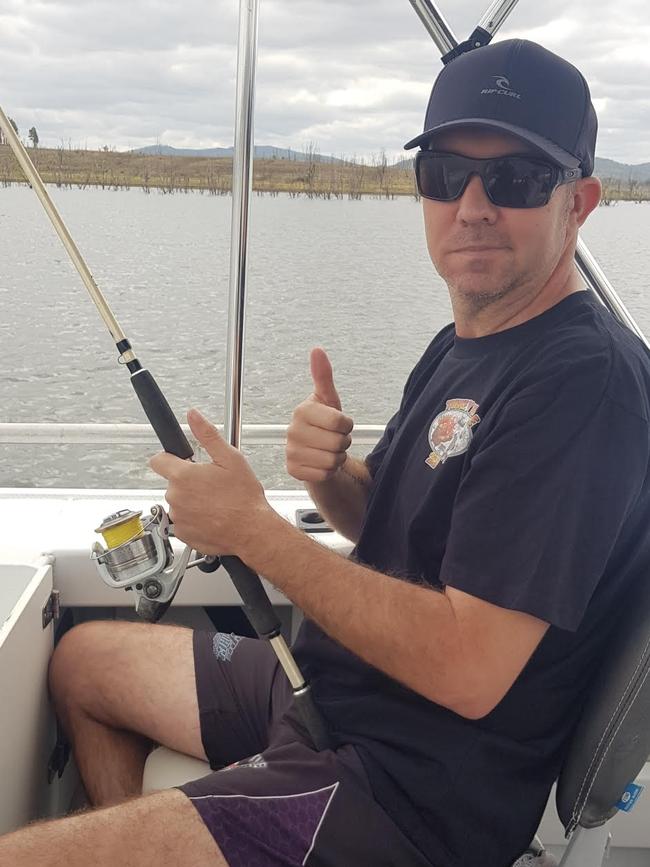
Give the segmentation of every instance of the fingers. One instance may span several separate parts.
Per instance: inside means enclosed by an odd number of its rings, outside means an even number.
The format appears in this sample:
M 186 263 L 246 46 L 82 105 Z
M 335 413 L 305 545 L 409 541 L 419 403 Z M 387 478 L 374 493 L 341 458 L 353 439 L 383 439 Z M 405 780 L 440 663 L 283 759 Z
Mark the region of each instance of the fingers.
M 320 348 L 314 348 L 311 353 L 310 358 L 310 365 L 312 378 L 314 386 L 314 394 L 317 400 L 322 403 L 337 410 L 341 411 L 341 404 L 339 396 L 334 385 L 332 367 L 326 352 Z
M 310 467 L 328 472 L 332 472 L 336 470 L 346 462 L 346 451 L 332 452 L 306 447 L 287 446 L 287 462 L 290 462 L 294 468 L 303 467 Z
M 352 440 L 350 435 L 354 426 L 353 420 L 342 413 L 308 399 L 295 409 L 288 430 L 287 443 L 333 452 L 344 451 L 350 446 Z
M 323 482 L 331 478 L 337 470 L 323 470 L 312 467 L 308 467 L 300 465 L 293 466 L 289 469 L 289 463 L 287 463 L 287 468 L 293 478 L 300 481 L 312 483 Z
M 333 476 L 345 462 L 347 457 L 346 453 L 334 454 L 327 454 L 320 452 L 314 453 L 304 449 L 295 460 L 287 457 L 287 468 L 292 477 L 301 481 L 325 481 Z
M 188 462 L 166 452 L 160 452 L 151 457 L 148 462 L 149 466 L 152 471 L 170 481 L 182 478 L 187 469 Z
M 292 418 L 292 424 L 296 423 L 302 425 L 333 432 L 344 436 L 350 434 L 354 426 L 353 419 L 340 411 L 320 403 L 312 396 L 298 406 L 294 411 Z
M 308 399 L 296 409 L 287 433 L 286 455 L 288 472 L 295 478 L 302 481 L 322 481 L 335 474 L 345 462 L 352 439 L 350 435 L 353 428 L 353 420 L 333 408 L 318 403 L 312 399 Z

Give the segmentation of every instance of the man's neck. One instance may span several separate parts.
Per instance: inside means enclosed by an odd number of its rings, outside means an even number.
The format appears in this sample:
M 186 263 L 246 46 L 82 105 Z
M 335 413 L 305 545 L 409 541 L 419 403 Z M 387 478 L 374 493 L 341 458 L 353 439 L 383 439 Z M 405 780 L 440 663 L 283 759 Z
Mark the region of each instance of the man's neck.
M 584 290 L 584 286 L 576 268 L 572 265 L 564 279 L 550 281 L 542 287 L 518 294 L 516 290 L 479 309 L 471 309 L 466 303 L 451 297 L 457 336 L 464 338 L 476 338 L 499 332 L 519 325 L 541 314 L 575 292 Z

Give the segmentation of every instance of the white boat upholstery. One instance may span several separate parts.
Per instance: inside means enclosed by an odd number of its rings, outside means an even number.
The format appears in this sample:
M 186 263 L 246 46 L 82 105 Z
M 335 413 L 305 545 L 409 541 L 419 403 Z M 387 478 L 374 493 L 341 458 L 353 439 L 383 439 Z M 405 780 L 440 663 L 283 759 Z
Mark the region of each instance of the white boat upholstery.
M 212 772 L 208 762 L 173 751 L 165 747 L 157 747 L 148 756 L 145 766 L 143 780 L 143 794 L 180 785 L 193 780 L 198 779 Z

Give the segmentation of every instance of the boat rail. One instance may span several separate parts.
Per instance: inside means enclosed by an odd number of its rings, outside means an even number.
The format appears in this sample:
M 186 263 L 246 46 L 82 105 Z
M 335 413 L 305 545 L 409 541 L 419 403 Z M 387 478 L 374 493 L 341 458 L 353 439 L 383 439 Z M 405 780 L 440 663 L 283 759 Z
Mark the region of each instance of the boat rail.
M 109 445 L 160 444 L 156 434 L 150 424 L 119 423 L 0 423 L 0 444 L 20 444 L 41 445 L 66 444 Z M 243 441 L 248 445 L 282 445 L 286 443 L 288 424 L 266 424 L 256 423 L 242 425 Z M 379 440 L 384 429 L 384 425 L 361 424 L 355 426 L 352 435 L 354 445 L 372 446 Z M 188 425 L 181 425 L 186 436 L 192 442 L 193 436 Z M 224 431 L 224 425 L 216 425 L 220 430 Z

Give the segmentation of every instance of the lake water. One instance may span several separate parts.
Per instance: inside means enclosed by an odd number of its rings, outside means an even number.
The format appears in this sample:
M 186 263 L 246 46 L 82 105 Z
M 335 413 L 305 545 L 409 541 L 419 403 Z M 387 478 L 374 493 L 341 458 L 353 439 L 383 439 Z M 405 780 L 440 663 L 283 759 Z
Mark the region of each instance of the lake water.
M 289 422 L 293 407 L 311 391 L 308 361 L 310 347 L 321 344 L 329 351 L 344 408 L 359 423 L 384 424 L 398 405 L 405 378 L 434 333 L 451 319 L 446 286 L 432 269 L 424 241 L 420 206 L 411 199 L 346 201 L 254 196 L 252 210 L 243 422 Z M 231 198 L 194 194 L 163 195 L 157 192 L 50 189 L 55 202 L 141 362 L 152 371 L 179 419 L 194 405 L 214 420 L 223 421 Z M 32 191 L 25 187 L 0 188 L 0 422 L 144 422 L 144 417 L 107 330 Z M 101 487 L 161 487 L 160 479 L 146 468 L 147 456 L 156 450 L 140 446 L 0 446 L 0 486 Z M 650 335 L 650 205 L 622 203 L 597 209 L 584 226 L 582 236 L 645 333 Z M 282 447 L 248 447 L 243 447 L 267 489 L 297 486 L 285 473 Z

